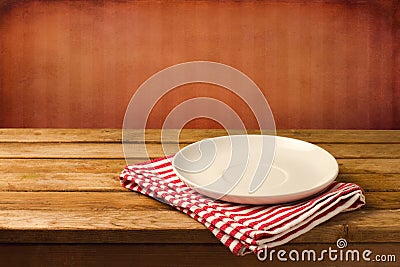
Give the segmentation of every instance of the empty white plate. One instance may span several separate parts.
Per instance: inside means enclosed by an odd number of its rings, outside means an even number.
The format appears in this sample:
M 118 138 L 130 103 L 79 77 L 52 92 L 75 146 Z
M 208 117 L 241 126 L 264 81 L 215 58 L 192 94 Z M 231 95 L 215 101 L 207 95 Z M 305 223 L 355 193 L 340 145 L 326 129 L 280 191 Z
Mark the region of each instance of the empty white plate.
M 182 181 L 195 190 L 207 196 L 226 201 L 245 204 L 274 204 L 295 201 L 315 194 L 321 191 L 334 181 L 338 173 L 338 165 L 334 157 L 325 150 L 313 144 L 300 140 L 284 137 L 264 135 L 232 135 L 202 140 L 187 146 L 178 152 L 172 160 L 172 165 L 175 172 Z

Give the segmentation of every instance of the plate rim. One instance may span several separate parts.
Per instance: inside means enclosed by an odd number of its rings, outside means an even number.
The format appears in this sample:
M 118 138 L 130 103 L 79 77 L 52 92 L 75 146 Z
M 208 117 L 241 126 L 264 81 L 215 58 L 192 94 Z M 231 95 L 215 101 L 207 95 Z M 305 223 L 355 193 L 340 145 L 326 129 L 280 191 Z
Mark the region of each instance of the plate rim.
M 189 187 L 203 195 L 212 198 L 211 194 L 224 195 L 217 200 L 222 200 L 227 197 L 230 198 L 246 199 L 250 199 L 254 200 L 254 203 L 258 202 L 257 200 L 267 199 L 266 198 L 270 199 L 293 198 L 293 200 L 281 202 L 275 202 L 265 201 L 266 204 L 279 203 L 283 203 L 295 201 L 307 198 L 313 195 L 320 193 L 325 190 L 328 186 L 334 182 L 337 177 L 339 173 L 339 167 L 338 163 L 336 159 L 333 155 L 323 148 L 319 146 L 309 142 L 299 139 L 282 136 L 274 135 L 246 134 L 241 134 L 237 135 L 227 135 L 209 138 L 206 138 L 190 144 L 179 150 L 173 157 L 171 161 L 171 165 L 174 172 L 178 177 L 180 179 Z M 318 149 L 330 157 L 335 164 L 335 173 L 331 177 L 327 178 L 322 178 L 323 182 L 316 185 L 309 189 L 285 194 L 276 194 L 260 195 L 256 196 L 249 193 L 245 194 L 235 194 L 216 192 L 207 189 L 203 191 L 211 193 L 208 195 L 198 191 L 197 188 L 201 188 L 203 187 L 194 183 L 182 176 L 175 166 L 174 162 L 177 154 L 182 152 L 182 151 L 198 144 L 207 140 L 211 140 L 227 138 L 234 137 L 249 137 L 264 137 L 266 136 L 276 138 L 275 143 L 275 151 L 278 145 L 277 139 L 285 139 L 293 141 L 307 144 Z M 237 203 L 242 204 L 253 204 L 253 201 L 247 202 L 242 202 L 227 200 L 224 201 Z M 300 194 L 307 196 L 301 197 L 295 197 L 299 195 Z M 275 152 L 274 154 L 273 161 L 275 160 Z

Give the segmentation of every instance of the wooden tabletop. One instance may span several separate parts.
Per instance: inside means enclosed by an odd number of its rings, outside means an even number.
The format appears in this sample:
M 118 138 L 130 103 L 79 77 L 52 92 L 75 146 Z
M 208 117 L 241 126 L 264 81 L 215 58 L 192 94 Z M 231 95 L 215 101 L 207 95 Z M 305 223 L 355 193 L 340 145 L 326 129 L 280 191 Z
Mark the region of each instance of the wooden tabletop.
M 166 205 L 134 192 L 129 192 L 120 185 L 118 175 L 125 165 L 121 142 L 121 130 L 107 129 L 0 129 L 0 259 L 7 260 L 10 264 L 53 265 L 98 266 L 99 261 L 117 266 L 131 266 L 130 256 L 136 262 L 146 262 L 163 265 L 214 264 L 230 262 L 240 265 L 256 264 L 265 265 L 257 260 L 254 255 L 235 257 L 200 223 Z M 400 251 L 400 131 L 306 130 L 279 130 L 278 135 L 296 138 L 314 143 L 324 148 L 334 155 L 340 165 L 340 173 L 337 180 L 357 183 L 365 190 L 367 205 L 359 210 L 339 215 L 297 238 L 281 248 L 327 248 L 334 245 L 338 238 L 345 238 L 350 245 L 359 249 L 368 248 L 377 253 L 395 253 Z M 180 135 L 181 146 L 206 138 L 224 135 L 224 130 L 183 130 Z M 146 135 L 146 147 L 151 157 L 163 156 L 159 130 L 147 130 Z M 169 152 L 176 152 L 177 147 L 172 134 L 166 133 Z M 134 141 L 138 146 L 138 155 L 132 161 L 137 162 L 144 160 L 139 150 L 143 142 L 138 135 Z M 291 262 L 282 266 L 291 266 Z

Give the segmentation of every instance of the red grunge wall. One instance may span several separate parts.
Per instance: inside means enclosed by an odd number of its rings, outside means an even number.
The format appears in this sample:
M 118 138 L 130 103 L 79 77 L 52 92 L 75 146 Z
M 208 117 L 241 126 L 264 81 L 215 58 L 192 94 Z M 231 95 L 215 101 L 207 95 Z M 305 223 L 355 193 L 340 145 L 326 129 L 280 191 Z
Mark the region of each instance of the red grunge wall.
M 269 102 L 275 117 L 277 128 L 386 129 L 400 129 L 400 18 L 399 1 L 156 1 L 2 1 L 0 11 L 0 127 L 31 127 L 116 128 L 121 127 L 126 106 L 136 89 L 150 76 L 168 66 L 188 61 L 201 60 L 215 61 L 230 65 L 244 72 L 256 82 Z M 151 114 L 148 128 L 159 128 L 171 109 L 186 99 L 201 96 L 209 96 L 221 100 L 236 110 L 248 128 L 256 128 L 256 123 L 249 108 L 236 96 L 219 87 L 201 84 L 194 84 L 175 89 L 159 102 Z M 216 122 L 200 119 L 190 123 L 186 127 L 197 128 L 220 127 Z

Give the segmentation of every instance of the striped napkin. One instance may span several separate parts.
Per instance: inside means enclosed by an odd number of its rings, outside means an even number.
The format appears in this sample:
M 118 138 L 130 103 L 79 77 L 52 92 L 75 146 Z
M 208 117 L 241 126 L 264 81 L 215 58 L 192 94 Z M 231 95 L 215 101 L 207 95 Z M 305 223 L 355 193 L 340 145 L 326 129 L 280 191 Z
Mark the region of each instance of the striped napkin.
M 236 255 L 243 255 L 250 252 L 256 253 L 260 250 L 284 244 L 340 213 L 357 209 L 365 204 L 365 198 L 362 190 L 357 184 L 333 182 L 325 191 L 311 198 L 293 203 L 274 205 L 244 205 L 213 200 L 194 191 L 180 180 L 173 171 L 170 160 L 172 156 L 168 156 L 139 164 L 126 166 L 119 177 L 123 187 L 150 196 L 170 205 L 190 216 L 206 226 L 218 239 Z

